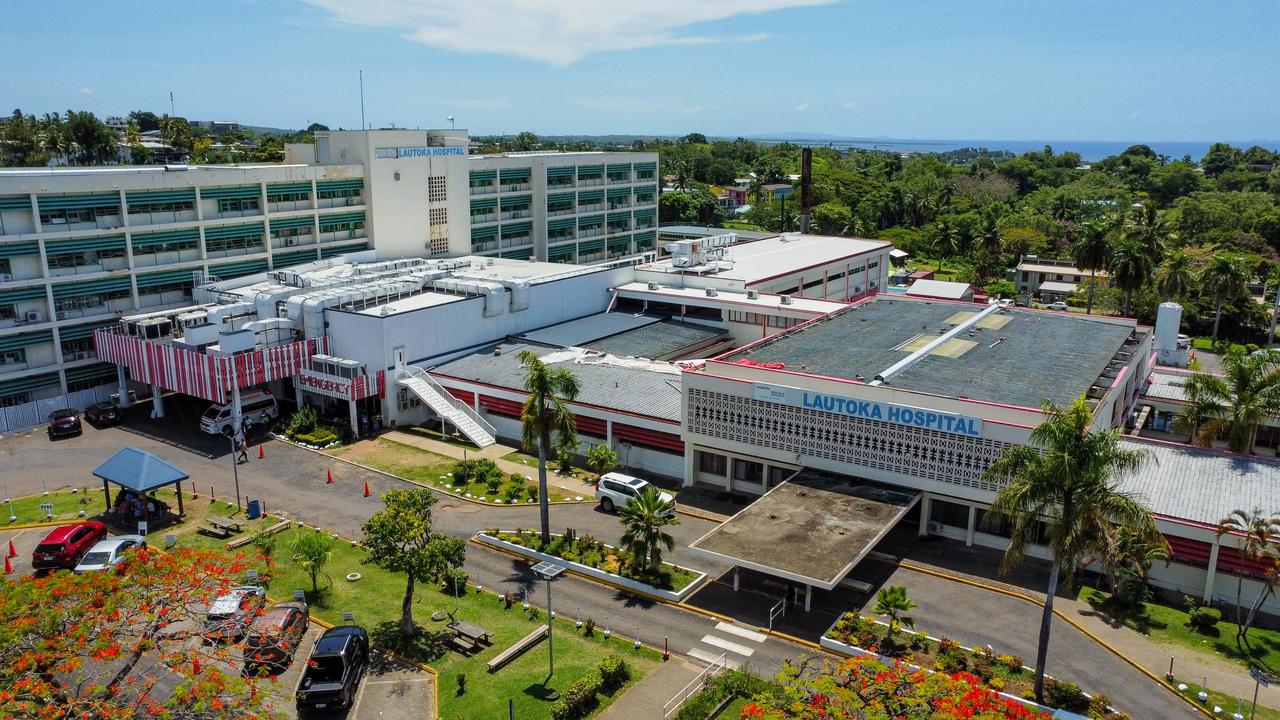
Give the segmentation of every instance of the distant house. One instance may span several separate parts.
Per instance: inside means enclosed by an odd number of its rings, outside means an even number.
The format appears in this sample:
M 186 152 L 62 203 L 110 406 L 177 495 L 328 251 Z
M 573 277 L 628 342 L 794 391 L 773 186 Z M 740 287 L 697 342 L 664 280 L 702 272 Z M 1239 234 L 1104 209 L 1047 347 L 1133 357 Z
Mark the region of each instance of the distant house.
M 769 184 L 764 186 L 764 190 L 775 200 L 783 200 L 794 192 L 794 187 L 788 183 L 778 183 L 776 184 Z
M 929 279 L 919 279 L 911 283 L 906 293 L 908 296 L 970 302 L 974 301 L 974 289 L 970 284 L 957 282 L 941 281 Z
M 1062 300 L 1074 293 L 1079 285 L 1091 276 L 1090 272 L 1077 268 L 1071 260 L 1045 258 L 1029 255 L 1023 257 L 1016 268 L 1014 282 L 1019 295 L 1037 295 L 1046 302 Z M 1106 287 L 1108 277 L 1105 271 L 1099 270 L 1096 275 L 1099 286 Z
M 722 188 L 718 196 L 718 200 L 721 206 L 728 210 L 735 210 L 747 204 L 747 197 L 748 189 L 744 187 L 727 187 Z

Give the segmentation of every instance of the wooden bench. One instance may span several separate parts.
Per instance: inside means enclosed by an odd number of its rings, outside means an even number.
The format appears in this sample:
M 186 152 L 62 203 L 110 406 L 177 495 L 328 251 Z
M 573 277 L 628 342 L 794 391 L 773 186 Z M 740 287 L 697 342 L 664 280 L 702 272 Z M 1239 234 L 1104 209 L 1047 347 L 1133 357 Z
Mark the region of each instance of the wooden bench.
M 453 635 L 448 642 L 456 649 L 465 654 L 475 651 L 479 647 L 475 642 L 460 635 Z
M 226 543 L 227 549 L 235 549 L 252 543 L 259 536 L 269 536 L 289 527 L 290 523 L 288 520 L 283 520 L 271 526 L 262 530 L 258 533 L 250 535 L 245 535 L 236 538 Z
M 523 638 L 501 652 L 487 663 L 488 672 L 494 672 L 510 662 L 522 653 L 537 643 L 547 635 L 547 626 L 543 625 L 531 632 Z
M 201 526 L 197 529 L 197 533 L 217 538 L 222 539 L 230 537 L 231 533 L 227 529 L 217 526 L 212 525 L 208 526 Z

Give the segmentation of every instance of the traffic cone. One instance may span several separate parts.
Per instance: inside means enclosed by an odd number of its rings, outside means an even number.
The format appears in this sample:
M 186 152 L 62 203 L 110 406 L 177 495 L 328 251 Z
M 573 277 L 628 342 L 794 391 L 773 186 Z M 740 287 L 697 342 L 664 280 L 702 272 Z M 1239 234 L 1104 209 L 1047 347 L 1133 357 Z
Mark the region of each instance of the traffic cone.
M 9 539 L 8 557 L 12 558 L 18 556 L 12 539 Z
M 259 448 L 259 459 L 263 459 L 265 458 L 265 454 L 264 445 L 260 443 Z
M 367 498 L 371 495 L 369 486 L 367 481 L 365 481 L 364 486 L 363 496 Z
M 7 576 L 7 574 L 12 574 L 14 571 L 9 557 L 5 557 L 4 562 L 4 572 Z
M 327 475 L 326 484 L 332 484 L 333 480 L 331 470 L 327 470 Z
M 201 672 L 201 668 L 200 663 L 198 657 L 192 657 L 192 674 L 197 675 Z

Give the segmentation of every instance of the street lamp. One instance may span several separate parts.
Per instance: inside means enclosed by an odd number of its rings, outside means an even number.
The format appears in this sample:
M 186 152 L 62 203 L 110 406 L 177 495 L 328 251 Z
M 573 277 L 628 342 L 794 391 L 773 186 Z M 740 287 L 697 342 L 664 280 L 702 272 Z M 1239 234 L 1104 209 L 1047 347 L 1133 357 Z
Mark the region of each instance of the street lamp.
M 237 453 L 239 450 L 236 440 L 237 434 L 233 432 L 229 437 L 231 445 L 231 461 L 233 469 L 233 473 L 236 497 L 237 510 L 242 510 L 241 504 L 238 473 L 238 468 Z
M 546 581 L 547 593 L 547 606 L 548 618 L 547 622 L 549 655 L 549 673 L 543 684 L 544 692 L 544 699 L 553 700 L 560 698 L 558 691 L 546 688 L 554 673 L 553 619 L 554 615 L 551 596 L 551 581 L 557 577 L 565 571 L 565 567 L 549 562 L 541 562 L 532 569 L 534 573 Z
M 446 117 L 449 123 L 450 123 L 451 129 L 455 129 L 455 120 L 454 116 L 450 115 Z

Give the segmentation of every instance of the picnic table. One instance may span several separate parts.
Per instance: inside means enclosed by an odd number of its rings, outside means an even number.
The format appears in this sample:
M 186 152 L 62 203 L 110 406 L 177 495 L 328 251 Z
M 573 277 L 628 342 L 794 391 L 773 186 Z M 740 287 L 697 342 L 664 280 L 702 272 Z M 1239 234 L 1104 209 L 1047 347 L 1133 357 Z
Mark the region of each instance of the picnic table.
M 457 635 L 471 641 L 490 644 L 493 632 L 485 628 L 469 622 L 456 620 L 450 623 L 448 627 L 454 630 Z
M 211 517 L 206 520 L 212 526 L 229 533 L 234 532 L 241 532 L 243 523 L 237 519 L 226 517 Z

